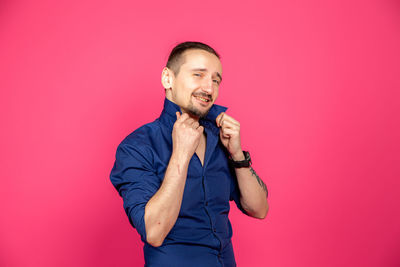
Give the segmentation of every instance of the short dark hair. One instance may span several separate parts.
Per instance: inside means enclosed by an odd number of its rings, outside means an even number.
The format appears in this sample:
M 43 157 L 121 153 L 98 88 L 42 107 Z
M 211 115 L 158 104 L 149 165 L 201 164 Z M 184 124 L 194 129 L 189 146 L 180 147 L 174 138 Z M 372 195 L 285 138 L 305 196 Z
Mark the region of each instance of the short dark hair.
M 167 67 L 173 71 L 176 76 L 179 73 L 180 67 L 183 63 L 183 59 L 182 54 L 186 51 L 192 49 L 198 49 L 206 51 L 220 58 L 219 54 L 211 47 L 209 45 L 199 42 L 188 41 L 179 44 L 174 47 L 171 52 L 168 59 L 166 66 Z

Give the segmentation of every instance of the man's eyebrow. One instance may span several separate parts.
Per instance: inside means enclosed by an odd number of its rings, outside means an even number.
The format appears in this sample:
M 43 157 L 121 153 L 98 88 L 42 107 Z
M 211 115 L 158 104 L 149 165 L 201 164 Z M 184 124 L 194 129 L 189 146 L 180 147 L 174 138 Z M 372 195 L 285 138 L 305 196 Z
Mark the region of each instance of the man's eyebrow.
M 195 69 L 191 69 L 191 71 L 198 71 L 205 72 L 208 70 L 205 68 L 193 68 Z M 221 82 L 222 80 L 222 75 L 221 77 L 220 73 L 216 72 L 216 74 L 219 78 Z

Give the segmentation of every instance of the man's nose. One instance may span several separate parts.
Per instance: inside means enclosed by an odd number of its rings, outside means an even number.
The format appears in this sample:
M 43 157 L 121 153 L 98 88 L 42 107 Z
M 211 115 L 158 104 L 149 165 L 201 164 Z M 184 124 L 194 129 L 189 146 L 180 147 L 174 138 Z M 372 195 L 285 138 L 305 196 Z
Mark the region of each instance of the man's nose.
M 205 80 L 202 87 L 203 91 L 204 91 L 209 94 L 212 95 L 214 91 L 213 83 L 213 79 L 211 77 L 206 79 Z

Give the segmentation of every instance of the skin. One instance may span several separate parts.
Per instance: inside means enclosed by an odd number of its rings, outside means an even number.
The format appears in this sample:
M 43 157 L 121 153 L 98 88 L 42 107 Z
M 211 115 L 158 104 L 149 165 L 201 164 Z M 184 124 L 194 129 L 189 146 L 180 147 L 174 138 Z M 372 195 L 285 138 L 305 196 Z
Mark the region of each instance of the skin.
M 147 241 L 152 246 L 161 246 L 165 238 L 174 225 L 180 211 L 189 163 L 195 152 L 203 163 L 206 140 L 203 127 L 199 125 L 199 118 L 204 117 L 217 99 L 222 78 L 222 66 L 218 57 L 204 50 L 192 49 L 184 52 L 184 60 L 177 74 L 165 67 L 162 72 L 162 83 L 166 91 L 166 98 L 181 107 L 182 114 L 176 113 L 177 118 L 172 131 L 173 148 L 171 157 L 162 183 L 159 189 L 148 202 L 145 208 L 145 222 Z M 241 196 L 240 200 L 243 207 L 250 216 L 261 219 L 265 218 L 269 208 L 267 200 L 265 185 L 252 168 L 235 168 Z M 221 113 L 216 119 L 216 123 L 220 130 L 220 138 L 222 143 L 227 149 L 234 161 L 244 160 L 240 139 L 240 123 L 225 113 Z
M 188 113 L 193 119 L 197 120 L 201 117 L 206 115 L 208 111 L 214 103 L 218 96 L 219 90 L 219 85 L 222 79 L 222 66 L 220 60 L 214 55 L 208 52 L 201 50 L 188 50 L 183 53 L 184 62 L 180 67 L 177 76 L 169 68 L 164 68 L 162 74 L 162 82 L 166 91 L 166 98 L 180 106 L 183 113 Z M 194 96 L 201 96 L 208 99 L 210 102 L 203 102 Z

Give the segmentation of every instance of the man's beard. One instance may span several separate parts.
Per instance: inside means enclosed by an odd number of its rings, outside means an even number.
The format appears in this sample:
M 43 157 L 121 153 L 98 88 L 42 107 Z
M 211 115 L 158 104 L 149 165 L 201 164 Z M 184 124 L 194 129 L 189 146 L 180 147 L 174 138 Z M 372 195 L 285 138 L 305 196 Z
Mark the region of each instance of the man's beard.
M 192 115 L 200 118 L 201 119 L 206 117 L 210 109 L 210 108 L 207 110 L 203 112 L 198 109 L 194 106 L 192 102 L 191 101 L 187 107 L 183 109 L 188 113 Z

